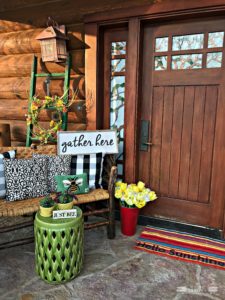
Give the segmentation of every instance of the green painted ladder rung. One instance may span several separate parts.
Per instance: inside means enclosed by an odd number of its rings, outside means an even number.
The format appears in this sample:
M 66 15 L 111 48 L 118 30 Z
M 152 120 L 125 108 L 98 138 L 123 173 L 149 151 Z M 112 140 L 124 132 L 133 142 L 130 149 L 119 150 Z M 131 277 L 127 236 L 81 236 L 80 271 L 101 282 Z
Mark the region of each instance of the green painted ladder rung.
M 52 78 L 57 77 L 55 78 L 63 77 L 64 79 L 64 86 L 63 90 L 64 92 L 64 96 L 63 100 L 65 104 L 68 104 L 69 98 L 69 86 L 70 82 L 71 60 L 71 55 L 68 55 L 68 57 L 66 63 L 65 72 L 63 73 L 37 73 L 37 58 L 38 57 L 34 56 L 31 73 L 30 90 L 29 96 L 30 98 L 28 108 L 29 113 L 30 111 L 31 106 L 32 102 L 32 99 L 35 94 L 36 90 L 36 78 L 41 77 L 48 77 Z M 37 140 L 39 139 L 32 137 L 32 132 L 33 126 L 28 124 L 27 128 L 26 145 L 28 147 L 30 146 L 32 141 L 39 141 Z M 68 117 L 68 113 L 63 111 L 62 116 L 62 130 L 65 131 L 67 130 Z M 52 107 L 47 108 L 47 110 L 54 110 L 55 108 L 54 106 Z M 52 142 L 57 142 L 57 140 L 53 139 L 48 139 Z
M 65 77 L 65 73 L 37 73 L 39 74 L 35 74 L 35 77 Z

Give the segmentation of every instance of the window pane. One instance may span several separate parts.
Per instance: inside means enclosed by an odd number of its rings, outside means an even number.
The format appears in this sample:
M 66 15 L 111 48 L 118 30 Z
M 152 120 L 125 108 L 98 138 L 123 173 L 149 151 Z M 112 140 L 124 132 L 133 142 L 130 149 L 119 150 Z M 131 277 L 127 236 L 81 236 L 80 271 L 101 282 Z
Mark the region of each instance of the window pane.
M 190 35 L 186 35 L 178 36 L 174 36 L 172 42 L 172 50 L 175 51 L 183 50 L 198 49 L 202 49 L 204 45 L 204 34 L 194 34 Z
M 126 42 L 124 41 L 120 41 L 122 42 L 112 42 L 111 47 L 111 55 L 121 55 L 126 54 Z
M 216 52 L 212 53 L 207 53 L 207 68 L 220 68 L 222 64 L 222 52 Z
M 111 72 L 124 72 L 125 70 L 125 59 L 115 59 L 111 61 Z
M 209 33 L 208 38 L 208 48 L 223 47 L 224 33 L 225 32 L 212 32 L 214 33 Z
M 159 52 L 168 51 L 168 37 L 164 37 L 162 38 L 156 38 L 155 41 L 155 52 Z
M 113 129 L 117 129 L 117 133 L 119 150 L 118 158 L 120 158 L 120 160 L 123 154 L 124 150 L 124 143 L 123 145 L 124 137 L 124 112 L 125 90 L 125 76 L 115 76 L 111 78 L 111 82 L 110 109 L 110 128 Z
M 166 70 L 167 68 L 167 56 L 158 56 L 156 57 L 155 58 L 155 65 L 154 69 L 157 71 L 162 70 Z
M 123 175 L 123 165 L 121 164 L 117 164 L 118 171 L 118 175 Z
M 182 69 L 195 69 L 202 68 L 202 54 L 189 54 L 187 55 L 180 55 L 172 56 L 172 68 L 173 70 Z

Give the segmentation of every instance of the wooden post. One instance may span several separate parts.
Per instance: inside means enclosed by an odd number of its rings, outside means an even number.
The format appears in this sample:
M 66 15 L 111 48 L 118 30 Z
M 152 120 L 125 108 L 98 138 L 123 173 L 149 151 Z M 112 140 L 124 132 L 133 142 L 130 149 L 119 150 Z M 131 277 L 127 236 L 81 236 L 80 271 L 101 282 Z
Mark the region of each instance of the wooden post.
M 97 105 L 98 107 L 97 98 L 97 46 L 98 28 L 97 24 L 85 24 L 85 43 L 87 47 L 85 55 L 85 65 L 86 97 L 86 104 L 87 110 L 86 114 L 87 122 L 87 130 L 94 130 L 98 129 L 98 112 Z
M 126 155 L 125 166 L 125 180 L 130 183 L 136 181 L 137 154 L 137 148 L 138 150 L 137 141 L 137 126 L 138 104 L 138 92 L 139 72 L 138 74 L 139 66 L 139 54 L 140 32 L 140 22 L 138 18 L 130 18 L 129 22 L 128 45 L 129 49 L 127 57 L 126 74 L 126 78 L 125 91 L 126 95 L 125 120 L 125 124 L 126 128 L 125 133 L 125 151 Z
M 10 125 L 8 124 L 0 124 L 0 144 L 1 148 L 3 146 L 11 146 L 10 129 Z

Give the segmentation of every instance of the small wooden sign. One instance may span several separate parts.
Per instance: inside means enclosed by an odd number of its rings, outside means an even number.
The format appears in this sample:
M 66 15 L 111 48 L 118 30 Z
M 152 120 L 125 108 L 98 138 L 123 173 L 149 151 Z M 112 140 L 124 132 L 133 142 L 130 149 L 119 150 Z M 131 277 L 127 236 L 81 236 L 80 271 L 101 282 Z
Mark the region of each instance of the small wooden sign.
M 72 155 L 85 154 L 100 153 L 114 154 L 118 153 L 117 132 L 114 130 L 101 130 L 97 131 L 73 131 L 75 132 L 67 131 L 58 131 L 58 155 Z
M 53 219 L 61 219 L 72 218 L 76 218 L 77 216 L 77 210 L 75 209 L 72 209 L 68 210 L 57 210 L 53 211 Z

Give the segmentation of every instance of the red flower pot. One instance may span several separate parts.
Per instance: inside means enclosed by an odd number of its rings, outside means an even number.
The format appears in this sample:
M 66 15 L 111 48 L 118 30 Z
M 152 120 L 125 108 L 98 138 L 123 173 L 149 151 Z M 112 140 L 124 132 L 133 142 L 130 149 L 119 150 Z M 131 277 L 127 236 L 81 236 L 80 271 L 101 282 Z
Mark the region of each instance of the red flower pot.
M 120 206 L 121 226 L 121 231 L 124 235 L 129 236 L 130 236 L 134 235 L 136 231 L 136 227 L 139 213 L 139 209 L 137 208 L 130 208 Z

